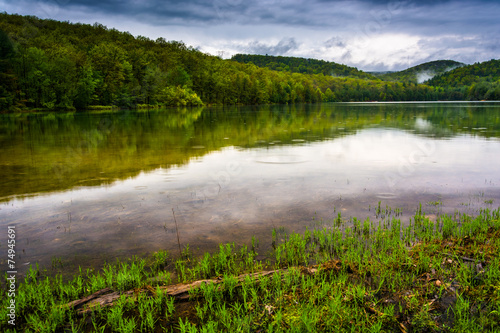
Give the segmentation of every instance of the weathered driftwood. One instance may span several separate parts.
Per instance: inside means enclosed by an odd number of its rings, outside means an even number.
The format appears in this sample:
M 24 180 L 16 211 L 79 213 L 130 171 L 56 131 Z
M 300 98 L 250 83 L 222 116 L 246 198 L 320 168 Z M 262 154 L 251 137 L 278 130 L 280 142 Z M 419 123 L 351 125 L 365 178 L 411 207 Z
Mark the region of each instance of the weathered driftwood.
M 149 286 L 147 287 L 123 292 L 115 291 L 109 288 L 102 289 L 84 298 L 67 303 L 66 306 L 77 310 L 77 313 L 81 315 L 92 311 L 97 307 L 103 308 L 104 307 L 112 306 L 114 302 L 123 295 L 126 297 L 136 296 L 140 293 L 155 293 L 155 289 Z M 223 280 L 219 278 L 215 279 L 200 280 L 187 284 L 179 284 L 159 287 L 160 290 L 179 301 L 185 300 L 189 299 L 189 291 L 197 288 L 204 284 L 218 284 L 223 282 Z M 254 281 L 258 281 L 259 278 L 279 272 L 283 272 L 287 270 L 274 270 L 272 271 L 265 271 L 256 273 L 239 275 L 237 278 L 239 285 L 248 276 Z M 313 274 L 316 270 L 310 270 Z
M 91 312 L 97 307 L 102 308 L 112 306 L 115 301 L 122 296 L 129 297 L 137 296 L 141 293 L 149 293 L 154 296 L 156 289 L 150 286 L 145 287 L 123 292 L 115 291 L 109 288 L 102 289 L 84 298 L 67 303 L 65 306 L 77 310 L 77 314 L 82 315 Z M 204 284 L 221 284 L 224 280 L 220 278 L 210 279 L 200 280 L 186 284 L 180 284 L 158 287 L 161 291 L 166 293 L 169 297 L 174 297 L 176 301 L 188 300 L 190 296 L 189 291 L 197 288 Z M 280 270 L 265 271 L 253 273 L 242 274 L 236 277 L 238 287 L 248 276 L 253 282 L 258 283 L 260 278 L 277 273 L 286 273 L 289 269 L 282 269 Z M 341 268 L 341 262 L 337 260 L 333 260 L 319 265 L 323 270 L 328 271 L 332 270 L 339 271 Z M 319 266 L 300 267 L 301 274 L 311 275 L 315 274 L 318 270 Z
M 98 291 L 88 296 L 78 300 L 73 301 L 65 305 L 72 308 L 77 308 L 86 303 L 99 297 L 100 296 L 105 295 L 112 292 L 112 289 L 108 288 L 104 288 L 104 289 Z

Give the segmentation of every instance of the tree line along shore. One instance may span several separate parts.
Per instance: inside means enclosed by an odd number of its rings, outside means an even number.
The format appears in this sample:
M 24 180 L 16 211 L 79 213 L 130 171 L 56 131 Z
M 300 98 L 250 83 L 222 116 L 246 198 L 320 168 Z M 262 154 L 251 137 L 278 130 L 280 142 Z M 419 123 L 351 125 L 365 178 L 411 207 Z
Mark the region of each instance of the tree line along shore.
M 226 60 L 202 52 L 181 42 L 159 38 L 155 40 L 108 28 L 98 23 L 92 25 L 41 19 L 35 17 L 0 13 L 0 111 L 93 109 L 215 105 L 247 105 L 359 101 L 500 100 L 500 61 L 494 60 L 485 63 L 463 66 L 437 76 L 424 84 L 417 83 L 410 74 L 375 76 L 352 67 L 319 60 L 284 57 L 238 55 Z

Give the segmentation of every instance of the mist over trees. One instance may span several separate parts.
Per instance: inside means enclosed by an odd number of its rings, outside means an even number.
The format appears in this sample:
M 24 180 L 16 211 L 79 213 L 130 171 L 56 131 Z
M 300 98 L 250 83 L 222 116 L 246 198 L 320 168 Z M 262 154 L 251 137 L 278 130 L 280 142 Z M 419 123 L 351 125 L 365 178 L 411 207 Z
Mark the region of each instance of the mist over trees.
M 375 76 L 385 81 L 396 81 L 405 82 L 422 83 L 437 75 L 442 74 L 446 72 L 465 65 L 465 64 L 451 60 L 438 60 L 424 63 L 401 71 L 385 73 L 374 73 Z
M 108 28 L 98 23 L 92 25 L 39 19 L 35 17 L 0 13 L 0 111 L 31 109 L 58 109 L 65 110 L 95 108 L 102 106 L 113 106 L 127 108 L 157 106 L 182 106 L 252 104 L 276 104 L 354 101 L 409 101 L 465 99 L 498 99 L 498 76 L 482 76 L 478 79 L 474 78 L 481 69 L 474 69 L 473 74 L 457 74 L 452 71 L 423 85 L 412 82 L 384 81 L 351 67 L 319 60 L 283 57 L 237 55 L 234 60 L 226 60 L 204 53 L 181 42 L 159 38 L 155 40 Z M 484 70 L 499 70 L 496 62 Z

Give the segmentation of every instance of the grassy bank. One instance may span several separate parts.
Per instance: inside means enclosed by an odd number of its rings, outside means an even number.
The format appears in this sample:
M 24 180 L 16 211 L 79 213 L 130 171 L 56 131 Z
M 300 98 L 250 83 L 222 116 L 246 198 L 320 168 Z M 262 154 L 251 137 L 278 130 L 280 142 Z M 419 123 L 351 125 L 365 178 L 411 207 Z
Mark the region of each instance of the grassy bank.
M 7 324 L 8 304 L 7 289 L 3 286 L 0 314 L 2 331 L 77 332 L 87 331 L 108 332 L 156 332 L 169 331 L 192 332 L 326 331 L 337 332 L 451 332 L 500 331 L 500 210 L 483 210 L 475 217 L 457 213 L 453 216 L 440 216 L 436 222 L 428 219 L 419 207 L 406 228 L 391 210 L 377 212 L 382 218 L 378 221 L 352 219 L 346 222 L 341 216 L 331 222 L 318 221 L 316 227 L 301 234 L 287 233 L 282 229 L 272 231 L 273 250 L 266 262 L 255 260 L 258 248 L 257 240 L 253 239 L 251 247 L 236 248 L 233 243 L 221 245 L 218 252 L 195 258 L 186 247 L 181 257 L 173 259 L 165 252 L 157 252 L 150 258 L 110 264 L 98 271 L 79 272 L 71 281 L 63 282 L 62 277 L 48 278 L 34 268 L 16 288 L 16 327 Z M 93 294 L 92 300 L 69 303 Z M 203 279 L 211 279 L 187 286 L 183 284 Z M 97 302 L 102 295 L 109 301 Z M 266 274 L 249 275 L 263 270 Z M 179 289 L 189 290 L 180 296 Z

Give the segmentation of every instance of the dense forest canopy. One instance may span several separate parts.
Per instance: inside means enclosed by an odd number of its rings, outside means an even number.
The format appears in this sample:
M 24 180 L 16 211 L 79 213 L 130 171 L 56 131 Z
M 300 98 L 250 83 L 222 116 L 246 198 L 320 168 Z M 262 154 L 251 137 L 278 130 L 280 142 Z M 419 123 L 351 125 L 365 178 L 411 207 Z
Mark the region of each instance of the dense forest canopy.
M 260 67 L 266 67 L 273 70 L 297 73 L 314 74 L 319 74 L 342 77 L 347 77 L 371 79 L 376 80 L 377 78 L 372 75 L 359 70 L 356 68 L 332 62 L 328 62 L 323 60 L 299 58 L 295 57 L 273 56 L 263 55 L 236 54 L 230 59 L 243 63 L 252 63 Z
M 243 63 L 233 60 L 226 60 L 204 53 L 181 42 L 159 38 L 155 40 L 108 28 L 98 23 L 92 25 L 39 19 L 35 17 L 0 13 L 0 111 L 31 109 L 81 109 L 111 106 L 129 108 L 147 106 L 177 106 L 253 104 L 276 104 L 351 101 L 467 100 L 500 99 L 500 84 L 498 80 L 498 61 L 463 67 L 447 73 L 424 85 L 413 82 L 401 82 L 383 81 L 359 70 L 345 66 L 318 60 L 283 57 L 264 57 L 264 64 L 257 61 L 262 56 L 248 56 L 240 55 L 235 58 L 253 58 L 252 63 Z

